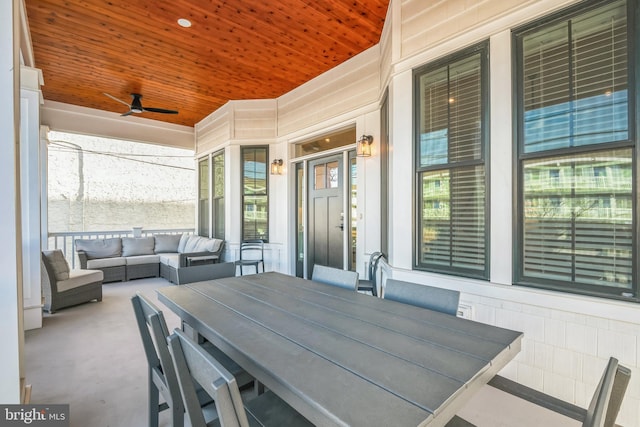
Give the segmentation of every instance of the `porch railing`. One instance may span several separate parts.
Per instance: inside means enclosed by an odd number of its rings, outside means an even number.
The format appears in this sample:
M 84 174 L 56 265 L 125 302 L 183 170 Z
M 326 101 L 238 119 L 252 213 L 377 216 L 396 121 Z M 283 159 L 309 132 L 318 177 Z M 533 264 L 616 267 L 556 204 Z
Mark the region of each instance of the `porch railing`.
M 183 234 L 181 233 L 194 234 L 194 228 L 168 229 L 146 229 L 136 228 L 131 230 L 101 231 L 93 231 L 81 232 L 77 231 L 67 232 L 54 232 L 48 233 L 47 250 L 61 249 L 71 268 L 79 268 L 79 263 L 75 248 L 75 239 L 100 239 L 120 237 L 139 237 L 150 236 L 156 234 Z

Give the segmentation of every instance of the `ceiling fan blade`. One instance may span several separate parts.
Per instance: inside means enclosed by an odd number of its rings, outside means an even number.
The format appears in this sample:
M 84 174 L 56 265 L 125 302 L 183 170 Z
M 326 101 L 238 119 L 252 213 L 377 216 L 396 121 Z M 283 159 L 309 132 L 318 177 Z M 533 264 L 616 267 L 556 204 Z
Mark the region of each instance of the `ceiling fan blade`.
M 172 114 L 178 114 L 178 111 L 172 110 L 163 109 L 147 107 L 143 107 L 143 111 L 153 112 L 157 113 Z
M 128 106 L 129 108 L 130 104 L 123 101 L 107 93 L 102 93 L 105 95 L 116 101 Z
M 123 116 L 128 116 L 134 113 L 134 111 L 130 110 L 127 112 L 120 115 Z

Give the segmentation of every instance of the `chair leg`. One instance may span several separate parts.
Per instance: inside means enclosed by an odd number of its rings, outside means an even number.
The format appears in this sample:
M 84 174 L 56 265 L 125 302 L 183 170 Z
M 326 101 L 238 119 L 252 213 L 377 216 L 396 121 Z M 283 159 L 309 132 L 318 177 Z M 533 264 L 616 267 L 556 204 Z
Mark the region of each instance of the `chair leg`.
M 149 372 L 149 382 L 148 386 L 149 390 L 148 414 L 149 416 L 149 427 L 159 427 L 159 392 L 157 388 L 153 382 L 151 372 Z
M 184 427 L 184 416 L 185 414 L 184 409 L 181 405 L 175 404 L 174 402 L 171 403 L 174 403 L 171 407 L 172 415 L 172 426 L 175 427 Z

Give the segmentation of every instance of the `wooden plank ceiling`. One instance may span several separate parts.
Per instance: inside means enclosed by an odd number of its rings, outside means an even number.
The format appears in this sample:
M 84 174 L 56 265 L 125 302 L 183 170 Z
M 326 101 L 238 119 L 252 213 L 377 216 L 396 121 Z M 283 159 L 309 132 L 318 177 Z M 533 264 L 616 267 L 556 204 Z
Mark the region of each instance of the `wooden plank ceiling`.
M 183 0 L 161 1 L 135 0 L 26 0 L 27 9 L 36 67 L 42 69 L 45 82 L 43 89 L 44 99 L 119 113 L 128 112 L 128 107 L 104 95 L 109 94 L 128 103 L 132 102 L 130 93 L 141 93 L 143 107 L 178 110 L 179 114 L 142 113 L 141 117 L 192 126 L 230 100 L 276 98 L 378 43 L 390 0 Z M 193 24 L 189 29 L 176 24 L 179 18 L 186 18 Z

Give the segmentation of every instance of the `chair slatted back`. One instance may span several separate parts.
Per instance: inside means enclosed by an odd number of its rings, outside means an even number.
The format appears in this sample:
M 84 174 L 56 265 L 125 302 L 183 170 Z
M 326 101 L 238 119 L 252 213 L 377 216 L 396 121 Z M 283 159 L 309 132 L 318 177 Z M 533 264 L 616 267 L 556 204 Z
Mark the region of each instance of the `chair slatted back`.
M 559 399 L 499 375 L 494 376 L 488 383 L 489 385 L 533 404 L 575 420 L 582 422 L 583 427 L 614 427 L 630 378 L 631 370 L 619 364 L 617 359 L 611 357 L 599 382 L 594 392 L 589 408 L 585 409 L 568 402 Z
M 368 280 L 371 280 L 374 284 L 376 283 L 376 279 L 378 264 L 380 260 L 383 256 L 382 252 L 373 252 L 370 256 L 368 268 Z
M 174 419 L 181 418 L 184 410 L 176 376 L 167 346 L 168 328 L 162 312 L 145 296 L 139 292 L 131 298 L 135 316 L 148 364 L 149 372 L 149 381 L 154 384 L 158 391 L 164 398 L 174 413 Z M 153 417 L 157 417 L 157 409 L 152 409 Z M 152 405 L 158 406 L 157 402 L 148 402 Z M 157 420 L 150 420 L 150 424 L 158 421 Z
M 604 425 L 607 427 L 614 426 L 627 388 L 630 381 L 631 371 L 630 369 L 622 365 L 618 365 L 615 377 L 609 405 L 608 406 L 607 413 Z
M 597 386 L 587 411 L 585 419 L 583 423 L 583 427 L 610 427 L 614 426 L 630 377 L 630 370 L 627 368 L 618 364 L 618 360 L 614 357 L 610 358 L 604 373 Z
M 384 254 L 381 252 L 373 252 L 370 257 L 369 264 L 368 273 L 368 277 L 372 284 L 372 288 L 371 291 L 373 296 L 378 296 L 378 284 L 377 280 L 378 270 L 378 266 L 380 262 L 384 257 Z
M 384 293 L 383 298 L 428 309 L 437 311 L 452 315 L 456 315 L 458 309 L 460 293 L 458 291 L 435 287 L 408 282 L 392 279 L 387 279 L 384 289 Z
M 358 280 L 358 272 L 349 271 L 321 265 L 315 263 L 312 274 L 312 280 L 315 281 L 352 290 L 357 290 Z
M 253 239 L 241 242 L 240 249 L 240 260 L 249 261 L 264 261 L 264 241 L 260 239 Z
M 172 357 L 186 411 L 193 427 L 207 427 L 194 385 L 194 380 L 204 389 L 214 401 L 221 426 L 242 427 L 248 427 L 248 421 L 236 380 L 222 365 L 194 341 L 189 338 L 181 331 L 176 329 L 174 333 L 169 337 L 169 350 Z

